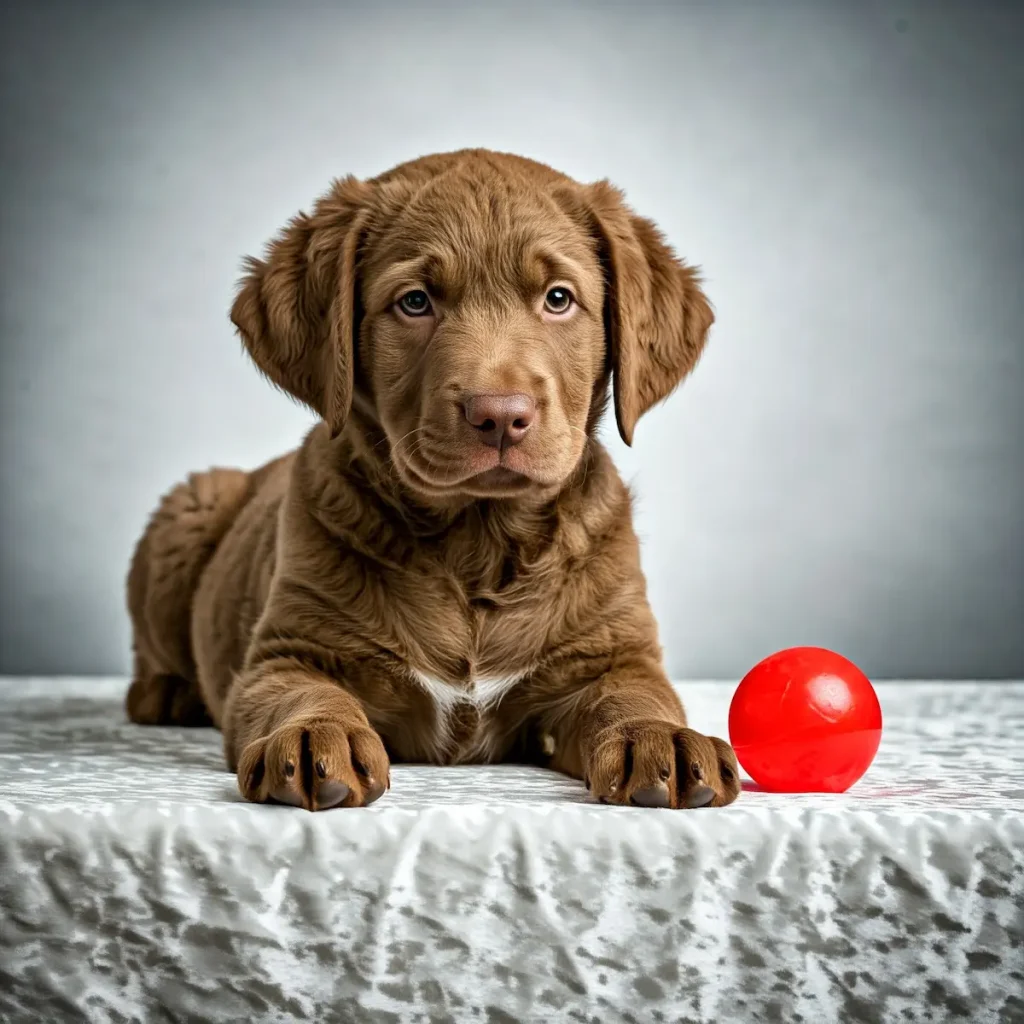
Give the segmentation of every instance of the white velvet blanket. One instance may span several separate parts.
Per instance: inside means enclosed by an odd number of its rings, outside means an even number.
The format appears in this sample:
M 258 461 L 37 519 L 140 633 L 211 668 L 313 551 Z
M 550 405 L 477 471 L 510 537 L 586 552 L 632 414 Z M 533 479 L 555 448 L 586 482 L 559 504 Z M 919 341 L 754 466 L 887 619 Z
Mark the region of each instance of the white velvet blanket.
M 863 781 L 844 796 L 774 796 L 748 789 L 729 809 L 680 812 L 593 806 L 581 784 L 536 769 L 395 767 L 392 790 L 373 808 L 315 813 L 241 803 L 214 731 L 140 728 L 126 724 L 121 707 L 123 680 L 0 680 L 0 1021 L 310 1020 L 319 1022 L 704 1021 L 1023 1021 L 1024 1008 L 1024 684 L 881 684 L 885 731 L 877 761 Z M 693 726 L 724 736 L 730 685 L 682 685 Z

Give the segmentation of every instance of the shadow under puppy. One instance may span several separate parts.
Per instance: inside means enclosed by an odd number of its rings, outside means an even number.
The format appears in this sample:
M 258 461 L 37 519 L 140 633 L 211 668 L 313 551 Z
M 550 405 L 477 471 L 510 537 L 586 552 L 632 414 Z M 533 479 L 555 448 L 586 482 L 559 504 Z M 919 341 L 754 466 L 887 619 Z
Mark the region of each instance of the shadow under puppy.
M 388 788 L 390 761 L 459 763 L 530 759 L 582 779 L 603 802 L 685 808 L 726 805 L 740 793 L 736 761 L 729 744 L 687 729 L 684 710 L 665 673 L 632 525 L 629 493 L 595 434 L 611 386 L 618 429 L 629 444 L 639 416 L 670 393 L 695 365 L 714 317 L 693 270 L 677 260 L 652 223 L 635 215 L 607 182 L 584 186 L 541 164 L 516 156 L 473 150 L 414 159 L 373 180 L 341 179 L 272 243 L 264 260 L 250 260 L 231 315 L 253 361 L 271 381 L 316 411 L 322 419 L 297 450 L 251 473 L 223 468 L 195 474 L 166 494 L 136 548 L 127 585 L 136 659 L 127 712 L 138 723 L 214 724 L 223 730 L 226 757 L 246 798 L 317 809 L 370 804 Z

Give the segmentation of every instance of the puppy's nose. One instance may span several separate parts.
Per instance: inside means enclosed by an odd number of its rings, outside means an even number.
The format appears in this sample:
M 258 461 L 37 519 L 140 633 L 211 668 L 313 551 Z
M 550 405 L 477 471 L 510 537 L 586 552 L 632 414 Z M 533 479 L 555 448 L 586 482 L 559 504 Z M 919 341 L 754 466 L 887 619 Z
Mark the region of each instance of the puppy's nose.
M 478 432 L 481 440 L 485 445 L 501 449 L 518 444 L 522 441 L 532 424 L 536 413 L 536 404 L 533 398 L 524 394 L 505 394 L 473 395 L 464 401 L 465 418 Z

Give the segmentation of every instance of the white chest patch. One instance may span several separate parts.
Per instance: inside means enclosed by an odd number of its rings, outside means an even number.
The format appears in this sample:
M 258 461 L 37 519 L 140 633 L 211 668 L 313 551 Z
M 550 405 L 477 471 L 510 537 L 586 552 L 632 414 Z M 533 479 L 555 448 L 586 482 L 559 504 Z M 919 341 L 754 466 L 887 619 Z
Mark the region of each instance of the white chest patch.
M 457 686 L 415 669 L 410 669 L 411 676 L 430 696 L 434 704 L 437 717 L 437 742 L 439 747 L 446 747 L 450 738 L 449 718 L 456 707 L 468 704 L 475 707 L 482 720 L 487 712 L 497 706 L 508 691 L 526 676 L 527 671 L 503 677 L 475 679 L 469 686 Z M 478 735 L 472 745 L 486 747 L 486 738 Z

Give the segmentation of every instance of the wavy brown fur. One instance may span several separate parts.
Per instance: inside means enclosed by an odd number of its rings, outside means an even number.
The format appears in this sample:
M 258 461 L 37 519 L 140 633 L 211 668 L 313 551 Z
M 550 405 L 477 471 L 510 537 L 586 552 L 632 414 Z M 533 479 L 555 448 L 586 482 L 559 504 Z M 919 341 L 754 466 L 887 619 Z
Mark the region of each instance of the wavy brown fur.
M 694 271 L 677 260 L 652 224 L 634 215 L 607 182 L 586 187 L 532 160 L 478 150 L 422 158 L 370 181 L 338 180 L 309 214 L 296 217 L 261 260 L 251 260 L 231 314 L 250 355 L 269 380 L 315 409 L 322 418 L 298 450 L 252 473 L 219 468 L 194 475 L 165 496 L 138 545 L 128 580 L 136 663 L 127 709 L 135 722 L 199 724 L 210 719 L 223 730 L 226 756 L 245 797 L 315 808 L 372 803 L 388 786 L 390 761 L 484 762 L 526 758 L 583 779 L 601 800 L 677 807 L 729 803 L 739 794 L 735 757 L 726 742 L 688 730 L 682 705 L 666 678 L 631 521 L 630 495 L 594 433 L 612 383 L 618 427 L 628 443 L 641 414 L 668 395 L 695 365 L 713 318 Z M 538 420 L 515 448 L 487 448 L 465 419 L 460 395 L 523 392 L 535 397 Z M 433 299 L 428 323 L 396 311 L 399 293 L 418 285 Z M 570 286 L 578 301 L 570 316 L 553 317 L 542 303 L 554 279 Z M 490 700 L 459 699 L 489 687 Z

